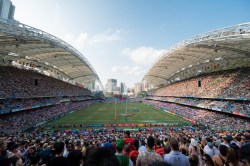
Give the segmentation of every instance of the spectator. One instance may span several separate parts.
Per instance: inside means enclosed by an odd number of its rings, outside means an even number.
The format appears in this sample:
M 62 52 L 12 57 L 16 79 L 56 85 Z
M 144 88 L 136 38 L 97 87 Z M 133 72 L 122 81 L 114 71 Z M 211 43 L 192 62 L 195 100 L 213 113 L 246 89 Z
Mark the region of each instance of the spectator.
M 155 141 L 153 137 L 151 136 L 150 135 L 147 139 L 147 150 L 143 153 L 141 153 L 139 154 L 136 162 L 136 166 L 147 166 L 156 161 L 163 161 L 161 156 L 157 153 L 154 151 L 154 147 Z
M 81 151 L 81 141 L 77 141 L 75 144 L 75 149 L 71 151 L 68 155 L 68 159 L 69 163 L 70 166 L 78 166 L 83 163 L 83 155 Z
M 162 144 L 160 140 L 158 138 L 156 141 L 156 146 L 155 150 L 160 156 L 164 157 L 165 154 L 164 149 L 161 144 Z
M 0 137 L 0 161 L 1 165 L 5 166 L 9 166 L 10 164 L 10 162 L 8 158 L 7 149 L 7 144 L 4 139 L 1 139 Z
M 116 142 L 116 154 L 115 154 L 121 166 L 133 166 L 133 163 L 128 156 L 122 154 L 124 153 L 122 153 L 124 146 L 124 140 L 122 139 L 118 139 Z
M 164 155 L 165 157 L 167 153 L 168 155 L 171 151 L 171 149 L 169 145 L 165 145 L 164 147 L 164 151 L 165 155 Z
M 21 158 L 15 155 L 14 155 L 9 158 L 9 159 L 12 165 L 15 166 L 23 166 L 23 164 Z
M 29 166 L 39 166 L 39 164 L 38 164 L 40 160 L 41 159 L 39 155 L 34 155 L 30 157 L 30 162 Z M 47 165 L 43 165 L 41 166 L 45 166 Z
M 189 155 L 193 155 L 200 156 L 200 150 L 195 139 L 193 138 L 191 138 L 191 142 L 189 148 Z
M 93 149 L 92 149 L 86 157 L 86 162 L 85 160 L 84 166 L 120 166 L 120 164 L 117 158 L 111 150 L 107 148 L 101 147 Z
M 55 156 L 54 150 L 52 150 L 51 146 L 47 145 L 47 148 L 42 149 L 39 154 L 40 158 L 41 156 L 42 164 L 46 164 L 44 165 L 48 166 L 51 158 Z M 46 144 L 45 142 L 45 146 L 46 148 Z
M 30 163 L 30 158 L 36 154 L 37 152 L 36 147 L 34 146 L 30 146 L 32 147 L 28 147 L 30 148 L 28 149 L 26 154 L 24 155 L 27 162 Z
M 148 166 L 170 166 L 170 165 L 163 161 L 155 161 Z
M 230 136 L 226 136 L 224 137 L 223 138 L 223 143 L 222 141 L 221 145 L 225 145 L 225 146 L 229 147 L 230 142 L 231 140 Z
M 64 143 L 62 142 L 57 142 L 57 144 L 56 142 L 54 146 L 55 150 L 56 156 L 50 160 L 50 162 L 49 166 L 68 166 L 68 162 L 66 158 L 62 156 L 64 149 Z
M 219 154 L 219 153 L 218 149 L 214 146 L 212 142 L 208 142 L 206 146 L 204 148 L 204 153 L 207 154 L 208 154 L 212 159 L 215 154 Z
M 244 143 L 250 143 L 250 134 L 249 133 L 245 135 L 245 139 L 246 139 Z
M 145 147 L 146 144 L 144 140 L 141 140 L 141 145 L 138 151 L 140 152 L 138 153 L 144 153 L 146 150 L 146 145 Z
M 187 157 L 178 151 L 179 149 L 178 141 L 176 139 L 172 138 L 171 137 L 170 142 L 171 152 L 168 154 L 164 156 L 164 161 L 172 166 L 178 165 L 179 166 L 188 166 L 190 165 L 188 160 Z
M 115 155 L 115 149 L 113 145 L 111 144 L 113 143 L 108 142 L 104 143 L 104 146 L 102 147 L 110 149 Z
M 134 165 L 135 166 L 136 165 L 136 161 L 139 154 L 138 147 L 139 149 L 139 141 L 140 140 L 136 139 L 134 141 L 133 149 L 135 149 L 131 151 L 129 155 L 129 157 L 132 161 Z
M 241 147 L 239 152 L 241 159 L 242 163 L 247 164 L 245 165 L 250 166 L 250 143 L 245 143 L 247 144 L 242 145 L 242 147 Z
M 228 162 L 228 165 L 236 166 L 240 166 L 238 165 L 240 164 L 237 157 L 233 148 L 228 148 L 227 151 L 227 158 L 226 165 Z
M 199 159 L 197 155 L 191 155 L 190 154 L 189 159 L 190 166 L 199 166 Z
M 7 145 L 8 151 L 9 149 L 9 153 L 8 156 L 12 164 L 18 166 L 22 166 L 23 164 L 22 159 L 19 152 L 18 151 L 18 147 L 19 145 L 15 142 L 9 142 Z
M 220 154 L 218 154 L 214 155 L 212 159 L 216 166 L 219 165 L 229 164 L 227 157 L 228 154 L 227 153 L 228 149 L 227 151 L 228 147 L 224 145 L 220 145 L 219 148 L 219 150 Z
M 125 144 L 123 150 L 123 154 L 127 156 L 129 156 L 130 149 L 130 145 L 129 144 Z M 132 146 L 133 146 L 133 145 L 132 144 Z
M 124 143 L 129 145 L 130 147 L 130 151 L 134 150 L 133 149 L 133 145 L 134 139 L 130 137 L 130 132 L 128 131 L 125 132 L 126 135 L 124 139 Z
M 209 157 L 211 156 L 207 154 L 203 154 L 202 159 L 204 163 L 203 166 L 215 166 L 213 161 L 211 157 Z

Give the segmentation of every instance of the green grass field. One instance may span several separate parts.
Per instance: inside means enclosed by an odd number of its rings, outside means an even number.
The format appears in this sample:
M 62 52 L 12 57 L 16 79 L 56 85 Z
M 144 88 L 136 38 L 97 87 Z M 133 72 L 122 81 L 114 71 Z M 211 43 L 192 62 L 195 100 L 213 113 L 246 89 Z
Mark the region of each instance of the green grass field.
M 120 114 L 126 114 L 126 104 L 124 103 L 117 103 L 116 106 L 117 113 L 117 117 L 116 121 L 114 120 L 115 110 L 115 104 L 113 103 L 98 103 L 100 104 L 95 104 L 84 109 L 65 116 L 49 123 L 49 125 L 66 124 L 113 124 L 118 123 L 116 124 L 129 123 L 181 123 L 188 122 L 180 117 L 165 112 L 152 106 L 141 103 L 128 103 L 127 108 L 129 116 L 127 117 L 127 121 L 125 120 L 125 116 Z

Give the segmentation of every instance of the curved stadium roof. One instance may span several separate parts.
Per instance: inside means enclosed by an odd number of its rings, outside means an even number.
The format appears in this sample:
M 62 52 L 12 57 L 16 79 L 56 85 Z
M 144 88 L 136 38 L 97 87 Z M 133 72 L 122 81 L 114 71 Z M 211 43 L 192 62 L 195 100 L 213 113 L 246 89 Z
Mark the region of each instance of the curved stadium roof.
M 216 71 L 233 69 L 241 67 L 250 67 L 250 22 L 248 23 L 240 24 L 234 26 L 216 30 L 202 34 L 190 39 L 184 41 L 171 48 L 164 53 L 158 58 L 145 75 L 143 79 L 155 88 L 161 87 L 171 83 L 189 78 L 198 75 L 202 74 Z
M 45 32 L 24 24 L 14 21 L 0 19 L 0 65 L 10 66 L 10 65 L 19 67 L 22 66 L 22 67 L 38 71 L 38 72 L 72 83 L 86 84 L 90 83 L 94 81 L 98 81 L 101 87 L 103 87 L 101 82 L 98 76 L 95 71 L 91 65 L 83 55 L 78 51 L 67 43 L 60 39 L 52 35 Z

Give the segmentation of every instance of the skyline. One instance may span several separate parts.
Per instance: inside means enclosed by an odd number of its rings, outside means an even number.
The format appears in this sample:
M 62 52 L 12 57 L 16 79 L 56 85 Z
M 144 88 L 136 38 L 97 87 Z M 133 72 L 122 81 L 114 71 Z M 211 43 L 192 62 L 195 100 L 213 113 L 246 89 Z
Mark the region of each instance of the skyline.
M 119 1 L 111 0 L 96 0 L 90 1 L 86 0 L 82 1 L 78 0 L 71 1 L 61 0 L 49 1 L 51 0 L 24 0 L 20 1 L 16 0 L 12 0 L 13 5 L 16 5 L 14 19 L 23 23 L 42 30 L 62 39 L 80 51 L 90 63 L 97 73 L 104 87 L 109 78 L 115 78 L 119 82 L 123 82 L 129 87 L 133 87 L 135 82 L 140 82 L 146 72 L 157 58 L 170 47 L 174 46 L 180 42 L 203 33 L 217 29 L 250 21 L 250 1 L 246 0 L 236 1 L 237 0 L 206 1 L 190 0 L 177 1 L 161 0 L 156 1 L 144 0 L 139 0 L 135 1 L 129 0 L 123 0 Z

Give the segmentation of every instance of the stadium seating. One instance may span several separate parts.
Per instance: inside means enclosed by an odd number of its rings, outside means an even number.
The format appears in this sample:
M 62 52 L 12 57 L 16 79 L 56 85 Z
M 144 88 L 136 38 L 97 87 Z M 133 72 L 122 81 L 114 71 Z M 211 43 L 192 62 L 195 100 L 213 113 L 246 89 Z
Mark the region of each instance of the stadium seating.
M 225 71 L 214 73 L 206 74 L 202 76 L 198 76 L 194 78 L 168 85 L 162 88 L 157 89 L 154 95 L 157 96 L 174 96 L 179 97 L 190 96 L 194 97 L 213 98 L 231 98 L 240 99 L 238 98 L 249 99 L 250 97 L 250 81 L 249 68 L 244 68 L 242 69 L 238 69 Z M 202 82 L 201 83 L 201 87 L 198 86 L 198 81 Z
M 94 100 L 92 101 L 90 97 L 91 93 L 88 89 L 65 82 L 30 70 L 25 70 L 12 67 L 0 66 L 0 111 L 1 119 L 0 124 L 1 128 L 0 135 L 10 134 L 14 134 L 16 133 L 46 122 L 46 121 L 50 119 L 77 109 L 82 108 L 96 101 Z
M 233 130 L 245 130 L 250 128 L 250 126 L 249 119 L 243 118 L 237 118 L 233 115 L 228 114 L 224 114 L 216 112 L 206 110 L 202 109 L 194 108 L 189 107 L 180 105 L 174 103 L 170 103 L 158 101 L 150 100 L 145 100 L 144 102 L 155 106 L 155 107 L 164 109 L 168 111 L 176 114 L 182 117 L 187 118 L 195 122 L 196 123 L 204 125 L 218 131 L 221 130 L 228 131 L 232 129 Z
M 81 96 L 90 95 L 90 91 L 85 88 L 79 87 L 66 82 L 61 81 L 45 75 L 32 71 L 28 70 L 24 70 L 13 67 L 6 67 L 0 66 L 0 88 L 1 86 L 0 94 L 0 98 L 23 98 L 44 97 L 48 97 L 71 96 Z
M 218 99 L 209 98 L 211 99 L 202 98 L 198 98 L 188 97 L 189 98 L 183 97 L 185 98 L 177 97 L 163 97 L 152 96 L 145 98 L 148 99 L 160 101 L 164 101 L 176 103 L 185 105 L 189 106 L 193 106 L 198 108 L 202 108 L 209 109 L 214 111 L 225 112 L 241 116 L 250 118 L 250 103 L 249 101 L 241 100 L 230 100 L 224 99 L 226 100 Z
M 10 114 L 3 115 L 1 118 L 0 125 L 1 127 L 0 136 L 6 135 L 15 134 L 19 132 L 24 131 L 29 128 L 35 126 L 40 123 L 44 123 L 51 119 L 52 119 L 59 116 L 60 115 L 65 114 L 71 111 L 74 111 L 78 109 L 83 108 L 96 101 L 89 100 L 85 100 L 87 101 L 73 102 L 69 102 L 59 103 L 55 105 L 43 107 L 41 108 L 27 110 Z

